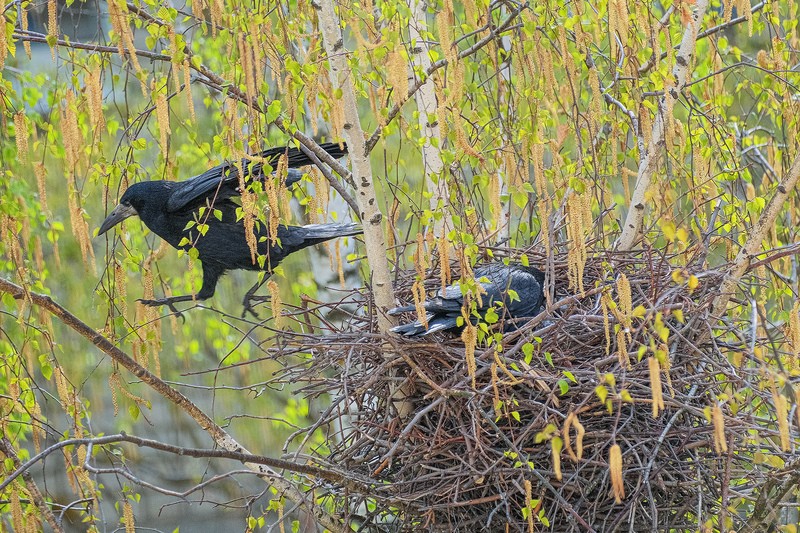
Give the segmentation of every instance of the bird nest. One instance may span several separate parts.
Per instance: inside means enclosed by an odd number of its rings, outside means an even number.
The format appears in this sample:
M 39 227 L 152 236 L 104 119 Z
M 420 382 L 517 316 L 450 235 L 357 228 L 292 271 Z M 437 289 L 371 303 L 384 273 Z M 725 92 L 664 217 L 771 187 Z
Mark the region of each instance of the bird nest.
M 780 432 L 774 416 L 775 392 L 760 386 L 764 365 L 754 357 L 760 343 L 749 337 L 750 324 L 712 320 L 708 315 L 722 275 L 674 266 L 677 259 L 654 254 L 612 255 L 589 260 L 583 272 L 584 293 L 569 289 L 566 257 L 556 257 L 549 278 L 555 281 L 549 309 L 518 330 L 504 335 L 501 347 L 478 343 L 473 372 L 467 362 L 464 342 L 457 335 L 443 334 L 411 340 L 375 333 L 376 325 L 353 314 L 347 324 L 325 334 L 287 333 L 276 353 L 307 353 L 309 358 L 285 366 L 278 379 L 299 385 L 301 393 L 330 405 L 317 423 L 296 435 L 325 431 L 324 460 L 336 468 L 375 481 L 369 491 L 326 485 L 331 504 L 367 531 L 530 531 L 549 525 L 549 531 L 695 530 L 708 519 L 738 521 L 737 516 L 724 517 L 732 501 L 748 490 L 730 487 L 731 481 L 746 479 L 751 489 L 766 480 L 766 471 L 754 466 L 753 460 L 765 446 L 774 458 Z M 411 287 L 414 273 L 399 274 L 397 287 Z M 410 290 L 398 290 L 400 301 L 412 301 Z M 533 264 L 545 265 L 545 259 L 529 255 Z M 754 430 L 765 440 L 753 439 Z

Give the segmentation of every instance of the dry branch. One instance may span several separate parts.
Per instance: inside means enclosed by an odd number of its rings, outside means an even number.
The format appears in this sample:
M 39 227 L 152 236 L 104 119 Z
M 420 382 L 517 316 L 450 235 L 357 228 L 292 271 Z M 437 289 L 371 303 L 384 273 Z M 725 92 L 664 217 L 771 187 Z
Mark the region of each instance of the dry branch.
M 522 510 L 527 504 L 525 487 L 528 482 L 555 532 L 600 531 L 693 530 L 697 523 L 720 516 L 722 495 L 730 493 L 730 480 L 748 478 L 748 488 L 736 487 L 741 497 L 754 500 L 760 487 L 790 479 L 787 471 L 776 482 L 771 468 L 753 468 L 753 454 L 764 453 L 789 462 L 792 452 L 776 452 L 771 441 L 779 432 L 770 388 L 759 387 L 764 363 L 733 366 L 725 355 L 734 351 L 754 359 L 750 338 L 739 335 L 749 325 L 732 321 L 721 326 L 710 313 L 724 270 L 687 270 L 685 257 L 650 253 L 606 253 L 589 259 L 583 276 L 594 289 L 577 296 L 568 290 L 566 253 L 554 255 L 555 305 L 516 331 L 504 335 L 502 353 L 491 346 L 478 353 L 474 388 L 459 336 L 445 335 L 413 341 L 372 333 L 371 319 L 355 316 L 348 325 L 322 336 L 282 333 L 282 346 L 313 353 L 313 358 L 283 368 L 276 383 L 304 383 L 301 392 L 311 398 L 333 398 L 333 404 L 313 427 L 342 427 L 341 415 L 346 412 L 348 430 L 329 440 L 330 460 L 341 469 L 375 479 L 372 493 L 334 492 L 329 495 L 343 511 L 373 508 L 366 522 L 378 531 L 386 513 L 395 517 L 395 531 L 503 530 L 524 532 L 530 529 Z M 415 415 L 400 422 L 386 414 L 395 382 L 403 374 L 418 385 L 411 398 Z M 600 304 L 604 298 L 618 299 L 616 278 L 624 272 L 631 288 L 631 309 L 643 309 L 634 317 L 620 316 L 620 308 Z M 618 505 L 611 494 L 609 451 L 613 444 L 620 447 L 625 498 Z M 569 436 L 574 454 L 579 438 L 583 456 L 576 461 L 562 449 L 559 468 L 554 464 L 551 438 Z M 400 302 L 410 301 L 414 271 L 399 273 Z M 734 413 L 718 400 L 736 390 L 738 410 Z M 756 345 L 763 353 L 783 339 L 758 338 Z M 655 350 L 660 350 L 659 385 L 654 384 L 652 369 Z M 665 405 L 655 418 L 652 413 L 656 385 Z M 546 260 L 543 250 L 525 250 L 535 265 Z M 718 453 L 719 432 L 733 453 Z M 376 496 L 394 498 L 395 506 L 376 505 Z M 720 424 L 708 421 L 704 413 L 714 407 Z M 430 291 L 439 287 L 435 271 L 427 283 Z M 686 279 L 695 274 L 701 284 L 689 289 Z M 275 347 L 275 357 L 288 357 L 286 348 Z M 680 268 L 686 278 L 673 278 L 675 268 Z M 606 389 L 604 400 L 597 394 L 599 385 Z M 582 426 L 581 437 L 576 434 L 576 418 Z

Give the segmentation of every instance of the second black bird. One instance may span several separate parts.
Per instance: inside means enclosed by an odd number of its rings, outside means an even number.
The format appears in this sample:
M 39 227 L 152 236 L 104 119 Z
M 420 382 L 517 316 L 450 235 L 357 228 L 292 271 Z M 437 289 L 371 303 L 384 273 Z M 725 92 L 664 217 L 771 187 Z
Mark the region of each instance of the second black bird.
M 240 206 L 231 199 L 240 194 L 238 174 L 235 165 L 223 164 L 184 182 L 176 182 L 159 180 L 132 184 L 121 197 L 119 205 L 105 219 L 97 234 L 101 235 L 130 216 L 138 215 L 148 228 L 175 248 L 188 250 L 193 247 L 197 249 L 203 270 L 202 287 L 196 295 L 184 295 L 154 300 L 141 300 L 145 305 L 156 306 L 167 305 L 175 312 L 174 303 L 211 298 L 215 292 L 217 281 L 226 271 L 239 269 L 268 272 L 264 278 L 246 293 L 243 303 L 245 312 L 253 312 L 251 304 L 254 294 L 275 266 L 288 255 L 309 246 L 335 238 L 360 234 L 362 230 L 358 224 L 317 224 L 302 226 L 279 225 L 276 240 L 271 237 L 265 224 L 256 224 L 257 254 L 267 257 L 263 267 L 253 262 L 243 220 L 237 220 L 236 211 Z M 274 167 L 282 154 L 287 154 L 289 167 L 293 168 L 311 164 L 311 160 L 298 148 L 273 148 L 259 154 Z M 208 226 L 204 235 L 199 235 L 196 226 L 199 211 L 203 206 L 217 211 L 218 218 L 207 211 L 201 221 Z M 245 166 L 245 180 L 263 179 L 261 164 Z M 323 148 L 336 158 L 347 152 L 336 144 L 325 144 Z M 290 173 L 287 183 L 293 180 L 297 173 Z M 195 230 L 186 229 L 194 221 Z
M 506 330 L 514 329 L 515 325 L 511 320 L 534 317 L 538 313 L 544 302 L 544 273 L 538 269 L 517 264 L 490 263 L 475 268 L 473 272 L 474 277 L 484 290 L 477 310 L 480 316 L 484 317 L 490 307 L 495 307 L 497 313 L 506 323 Z M 435 297 L 424 302 L 424 307 L 427 313 L 427 327 L 419 320 L 394 327 L 391 331 L 406 336 L 423 336 L 438 331 L 458 329 L 458 320 L 461 316 L 464 299 L 460 285 L 454 284 L 439 291 Z M 391 309 L 389 315 L 415 311 L 415 305 Z M 474 324 L 477 317 L 471 317 Z

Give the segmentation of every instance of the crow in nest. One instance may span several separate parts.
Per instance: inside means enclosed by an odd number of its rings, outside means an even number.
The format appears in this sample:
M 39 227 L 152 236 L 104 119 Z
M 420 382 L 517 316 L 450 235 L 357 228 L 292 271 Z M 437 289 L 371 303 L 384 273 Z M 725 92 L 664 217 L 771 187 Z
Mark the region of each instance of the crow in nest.
M 505 320 L 505 331 L 516 329 L 512 319 L 531 318 L 538 314 L 544 302 L 544 288 L 545 273 L 537 269 L 517 264 L 490 263 L 476 267 L 473 272 L 474 277 L 483 289 L 477 311 L 483 319 L 488 309 L 494 307 L 501 320 Z M 419 320 L 394 327 L 390 331 L 406 336 L 423 336 L 439 331 L 459 329 L 458 318 L 462 316 L 462 309 L 464 298 L 460 285 L 456 283 L 438 291 L 435 297 L 425 301 L 424 306 L 427 313 L 427 327 Z M 414 305 L 391 309 L 389 315 L 416 311 Z M 471 321 L 476 324 L 477 318 L 472 316 Z M 517 294 L 510 294 L 510 290 Z
M 202 287 L 196 295 L 184 295 L 152 300 L 139 300 L 147 306 L 167 306 L 177 314 L 174 303 L 198 300 L 205 300 L 213 296 L 218 280 L 226 271 L 240 269 L 266 272 L 265 276 L 246 293 L 243 301 L 244 309 L 243 316 L 248 312 L 255 314 L 250 301 L 265 299 L 253 295 L 269 276 L 272 268 L 288 255 L 309 246 L 339 237 L 362 234 L 361 226 L 353 223 L 337 224 L 316 224 L 301 226 L 279 225 L 275 241 L 269 233 L 266 224 L 256 223 L 257 254 L 267 257 L 263 265 L 252 261 L 243 220 L 237 220 L 236 210 L 241 206 L 232 200 L 240 194 L 237 166 L 226 162 L 186 181 L 178 182 L 159 180 L 132 184 L 121 197 L 119 203 L 99 227 L 98 236 L 103 234 L 126 218 L 137 215 L 148 228 L 175 248 L 187 250 L 196 247 L 203 270 Z M 259 156 L 272 167 L 276 167 L 281 156 L 287 155 L 289 170 L 286 182 L 288 187 L 303 176 L 295 167 L 312 164 L 312 160 L 300 149 L 279 147 L 263 151 Z M 265 179 L 261 162 L 254 163 L 242 160 L 245 183 Z M 347 153 L 346 146 L 330 143 L 320 146 L 336 159 Z M 201 236 L 196 227 L 198 220 L 207 226 L 207 231 Z M 204 207 L 208 208 L 201 217 L 199 211 Z

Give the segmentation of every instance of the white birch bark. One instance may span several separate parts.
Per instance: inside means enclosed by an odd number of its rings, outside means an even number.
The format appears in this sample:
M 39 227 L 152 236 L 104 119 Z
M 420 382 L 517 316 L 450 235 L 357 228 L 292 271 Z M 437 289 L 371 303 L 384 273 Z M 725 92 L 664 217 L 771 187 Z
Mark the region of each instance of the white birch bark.
M 632 249 L 639 237 L 644 218 L 645 204 L 645 194 L 651 183 L 656 164 L 662 157 L 665 147 L 665 127 L 664 110 L 673 108 L 666 103 L 668 99 L 676 102 L 687 82 L 696 45 L 697 34 L 708 5 L 708 0 L 697 0 L 691 21 L 686 28 L 676 58 L 676 63 L 673 70 L 674 84 L 667 87 L 664 95 L 659 102 L 659 111 L 655 118 L 652 130 L 651 139 L 645 151 L 641 156 L 635 187 L 631 198 L 631 202 L 616 248 L 621 251 L 628 251 Z
M 335 12 L 333 0 L 321 0 L 320 4 L 312 4 L 318 11 L 319 22 L 330 67 L 331 79 L 334 88 L 342 91 L 342 103 L 344 114 L 344 136 L 349 148 L 356 191 L 356 201 L 363 226 L 367 258 L 370 269 L 372 291 L 376 307 L 379 330 L 385 333 L 394 323 L 386 312 L 395 305 L 382 223 L 383 218 L 376 196 L 369 158 L 366 149 L 364 133 L 360 123 L 356 95 L 351 77 L 353 74 L 348 65 L 339 18 Z
M 435 213 L 442 206 L 442 217 L 434 221 L 433 230 L 437 237 L 441 235 L 444 228 L 448 232 L 452 227 L 449 210 L 449 191 L 447 181 L 443 172 L 444 166 L 440 152 L 442 141 L 437 115 L 437 99 L 432 78 L 429 75 L 415 95 L 418 112 L 418 121 L 421 134 L 425 140 L 422 148 L 426 189 L 433 194 L 430 199 L 430 210 Z M 429 53 L 430 46 L 426 38 L 422 37 L 421 32 L 427 29 L 426 0 L 413 0 L 413 15 L 409 28 L 409 34 L 412 45 L 413 66 L 422 67 L 418 70 L 424 73 L 428 72 L 432 65 Z M 439 142 L 434 146 L 430 139 L 435 139 Z M 434 175 L 438 178 L 438 183 L 433 180 Z M 417 74 L 415 69 L 415 79 Z

